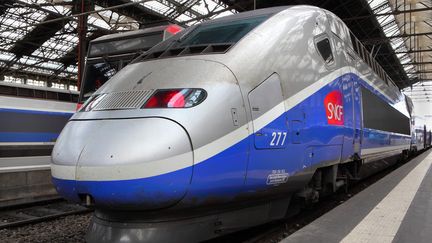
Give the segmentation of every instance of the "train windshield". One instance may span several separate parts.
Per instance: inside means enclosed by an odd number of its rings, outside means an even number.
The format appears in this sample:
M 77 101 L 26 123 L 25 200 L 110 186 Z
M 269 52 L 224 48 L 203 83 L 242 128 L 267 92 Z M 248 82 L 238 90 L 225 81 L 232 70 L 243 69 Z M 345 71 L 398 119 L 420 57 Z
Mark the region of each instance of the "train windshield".
M 112 40 L 108 41 L 93 43 L 92 42 L 91 47 L 89 50 L 88 57 L 96 57 L 105 55 L 109 55 L 121 53 L 125 53 L 140 50 L 144 50 L 149 49 L 158 43 L 163 39 L 163 34 L 165 34 L 161 31 L 156 33 L 150 34 L 143 36 L 138 36 L 134 38 L 128 37 L 130 38 Z
M 223 21 L 214 21 L 193 26 L 192 26 L 185 30 L 175 37 L 161 43 L 149 50 L 149 53 L 163 52 L 169 49 L 183 48 L 197 46 L 205 46 L 213 44 L 233 44 L 239 41 L 243 37 L 260 24 L 269 18 L 271 14 L 257 16 L 246 18 L 225 20 Z M 145 56 L 141 56 L 137 61 L 141 60 L 142 61 Z
M 128 64 L 135 58 L 148 50 L 158 43 L 174 35 L 183 29 L 182 27 L 170 24 L 127 32 L 113 34 L 100 37 L 90 42 L 87 58 L 84 71 L 83 80 L 80 89 L 79 103 L 83 103 L 99 88 L 115 74 Z
M 205 24 L 200 25 L 194 29 L 181 40 L 180 41 L 179 47 L 202 45 L 214 44 L 219 43 L 236 43 L 244 36 L 261 23 L 269 17 L 268 15 L 245 19 L 236 20 L 228 22 L 220 22 Z
M 112 61 L 106 60 L 100 61 L 88 61 L 85 68 L 85 80 L 87 80 L 83 83 L 82 92 L 82 100 L 86 100 L 88 98 L 99 88 L 125 65 L 127 64 L 122 60 Z

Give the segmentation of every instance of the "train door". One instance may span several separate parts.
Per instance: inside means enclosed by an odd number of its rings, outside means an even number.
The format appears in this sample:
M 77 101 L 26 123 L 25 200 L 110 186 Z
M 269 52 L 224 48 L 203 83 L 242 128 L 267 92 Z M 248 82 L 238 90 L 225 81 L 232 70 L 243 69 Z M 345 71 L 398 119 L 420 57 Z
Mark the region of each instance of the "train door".
M 286 157 L 284 153 L 288 140 L 288 133 L 283 95 L 279 75 L 274 73 L 250 92 L 248 96 L 253 127 L 253 131 L 250 160 L 248 165 L 246 185 L 257 187 L 269 185 L 274 185 L 284 183 L 288 178 L 288 174 L 285 170 L 286 162 Z
M 354 77 L 353 84 L 353 102 L 354 122 L 353 127 L 354 131 L 353 148 L 353 155 L 355 155 L 360 156 L 360 152 L 362 141 L 363 133 L 362 135 L 363 127 L 363 113 L 360 85 L 355 75 Z
M 361 106 L 360 89 L 357 76 L 353 74 L 352 67 L 349 72 L 344 74 L 342 78 L 342 88 L 344 96 L 344 116 L 345 120 L 344 129 L 344 136 L 341 162 L 352 160 L 355 155 L 360 153 L 362 124 L 361 119 Z M 346 51 L 345 55 L 347 63 L 351 66 L 355 66 L 357 61 L 353 52 L 350 48 L 346 48 L 345 47 Z

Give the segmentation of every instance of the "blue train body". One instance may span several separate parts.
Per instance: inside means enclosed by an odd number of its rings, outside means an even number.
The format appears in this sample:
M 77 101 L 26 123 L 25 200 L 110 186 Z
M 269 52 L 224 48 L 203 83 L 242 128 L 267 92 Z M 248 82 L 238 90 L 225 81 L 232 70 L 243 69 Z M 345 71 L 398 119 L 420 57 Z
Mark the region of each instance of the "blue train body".
M 75 105 L 72 103 L 23 98 L 19 97 L 0 96 L 0 158 L 7 157 L 36 156 L 48 156 L 50 155 L 55 142 L 64 126 L 73 114 Z

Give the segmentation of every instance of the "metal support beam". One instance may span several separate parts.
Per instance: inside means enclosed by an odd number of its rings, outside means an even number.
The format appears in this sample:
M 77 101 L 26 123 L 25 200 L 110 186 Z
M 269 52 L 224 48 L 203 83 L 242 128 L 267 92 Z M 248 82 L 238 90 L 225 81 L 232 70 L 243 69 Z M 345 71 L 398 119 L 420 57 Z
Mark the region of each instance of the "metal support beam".
M 415 74 L 428 73 L 432 73 L 432 70 L 425 70 L 423 71 L 419 71 L 406 73 L 409 74 Z
M 87 23 L 88 15 L 80 15 L 78 18 L 78 36 L 79 40 L 78 45 L 78 75 L 77 86 L 79 91 L 80 87 L 82 81 L 84 69 L 87 41 L 86 37 L 87 29 Z M 80 5 L 76 4 L 76 8 L 81 10 L 79 12 L 83 13 L 89 11 L 88 7 L 90 6 L 89 2 L 86 1 L 88 0 L 81 0 L 81 1 Z M 75 3 L 79 3 L 78 1 Z
M 422 8 L 406 10 L 400 10 L 402 11 L 397 10 L 385 13 L 368 15 L 362 16 L 353 17 L 349 18 L 345 18 L 342 20 L 347 21 L 360 20 L 362 19 L 376 17 L 380 16 L 395 15 L 411 13 L 416 12 L 431 11 L 432 9 L 432 8 L 428 7 L 429 8 Z
M 364 39 L 360 40 L 365 44 L 373 44 L 389 42 L 391 38 L 392 39 L 408 37 L 421 36 L 425 36 L 432 35 L 432 32 L 423 32 L 421 33 L 415 33 L 409 34 L 405 33 L 403 34 L 386 37 L 374 38 Z
M 428 64 L 432 64 L 432 62 L 411 62 L 413 63 L 409 63 L 401 64 L 405 66 L 408 65 L 419 65 Z
M 394 52 L 397 54 L 414 53 L 421 53 L 428 52 L 432 52 L 432 49 L 427 49 L 423 50 L 412 50 L 404 51 Z

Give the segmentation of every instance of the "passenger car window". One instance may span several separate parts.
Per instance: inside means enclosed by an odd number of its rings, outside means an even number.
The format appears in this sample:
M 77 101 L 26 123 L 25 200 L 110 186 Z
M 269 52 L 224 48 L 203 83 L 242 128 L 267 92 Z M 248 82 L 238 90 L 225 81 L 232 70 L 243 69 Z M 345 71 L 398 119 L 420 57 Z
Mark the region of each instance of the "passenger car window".
M 334 63 L 334 58 L 333 56 L 331 47 L 330 42 L 328 38 L 324 38 L 316 42 L 316 46 L 318 51 L 324 60 L 324 62 L 328 65 L 330 65 Z

